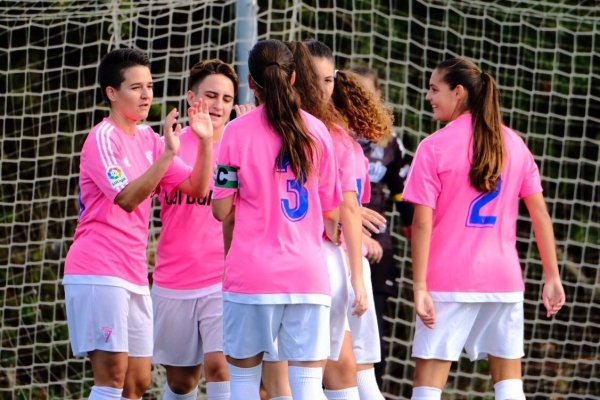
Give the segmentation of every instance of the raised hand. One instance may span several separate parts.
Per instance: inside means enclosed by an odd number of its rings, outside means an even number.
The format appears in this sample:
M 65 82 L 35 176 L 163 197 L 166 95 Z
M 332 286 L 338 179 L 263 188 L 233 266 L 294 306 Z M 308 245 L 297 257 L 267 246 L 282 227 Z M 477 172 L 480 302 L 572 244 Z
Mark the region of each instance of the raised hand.
M 565 292 L 559 277 L 554 279 L 547 280 L 544 285 L 542 295 L 543 302 L 546 309 L 548 318 L 557 313 L 565 302 Z
M 213 135 L 213 127 L 211 118 L 208 109 L 208 103 L 200 99 L 188 108 L 189 126 L 197 137 L 202 140 L 212 139 Z
M 164 136 L 165 146 L 165 151 L 171 152 L 173 156 L 179 152 L 180 146 L 180 139 L 181 125 L 177 123 L 175 130 L 173 130 L 173 125 L 174 125 L 179 114 L 175 107 L 167 116 L 165 120 Z
M 245 104 L 243 105 L 235 105 L 234 108 L 237 117 L 241 116 L 251 111 L 256 108 L 256 106 L 252 104 Z

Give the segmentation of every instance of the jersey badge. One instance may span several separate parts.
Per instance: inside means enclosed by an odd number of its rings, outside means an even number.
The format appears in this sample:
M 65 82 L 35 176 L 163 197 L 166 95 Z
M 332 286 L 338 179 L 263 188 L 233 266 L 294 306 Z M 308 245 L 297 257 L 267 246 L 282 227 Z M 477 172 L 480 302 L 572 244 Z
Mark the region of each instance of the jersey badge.
M 128 184 L 128 180 L 123 171 L 119 166 L 114 165 L 107 167 L 106 172 L 109 183 L 114 188 Z

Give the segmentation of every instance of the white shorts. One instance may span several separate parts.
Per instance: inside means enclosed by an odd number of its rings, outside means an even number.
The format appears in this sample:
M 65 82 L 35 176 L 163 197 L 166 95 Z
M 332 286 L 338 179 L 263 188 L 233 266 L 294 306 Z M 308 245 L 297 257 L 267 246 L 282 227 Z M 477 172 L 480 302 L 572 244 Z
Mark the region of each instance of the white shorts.
M 368 299 L 368 306 L 367 310 L 362 316 L 358 317 L 352 315 L 353 310 L 351 306 L 355 299 L 354 291 L 350 286 L 350 296 L 348 306 L 348 317 L 352 338 L 352 342 L 357 364 L 373 364 L 381 361 L 380 337 L 378 327 L 377 317 L 374 302 L 374 298 L 371 280 L 371 271 L 369 263 L 367 259 L 363 256 L 363 277 Z
M 311 304 L 275 304 L 253 305 L 224 301 L 224 354 L 237 359 L 244 359 L 252 357 L 263 352 L 268 353 L 268 361 L 286 360 L 291 361 L 316 361 L 325 360 L 329 355 L 329 330 L 330 306 Z
M 152 336 L 152 307 L 150 295 L 137 294 L 120 287 L 103 285 L 81 284 L 64 284 L 69 335 L 74 356 L 86 356 L 90 351 L 99 350 L 110 352 L 126 352 L 131 357 L 151 357 L 153 349 Z
M 204 354 L 223 351 L 223 305 L 222 292 L 218 291 L 195 299 L 174 299 L 162 297 L 152 293 L 152 297 L 154 316 L 154 348 L 153 363 L 181 367 L 198 365 L 204 363 Z
M 330 242 L 325 241 L 327 263 L 328 267 L 331 286 L 330 334 L 330 355 L 328 359 L 335 361 L 339 359 L 346 330 L 349 330 L 348 315 L 349 287 L 349 279 L 346 258 L 343 249 Z
M 524 327 L 523 302 L 511 303 L 475 303 L 453 302 L 434 302 L 436 314 L 436 323 L 433 329 L 427 328 L 417 316 L 416 321 L 416 328 L 412 354 L 415 358 L 457 361 L 464 347 L 471 361 L 486 359 L 488 354 L 505 359 L 516 359 L 524 357 Z

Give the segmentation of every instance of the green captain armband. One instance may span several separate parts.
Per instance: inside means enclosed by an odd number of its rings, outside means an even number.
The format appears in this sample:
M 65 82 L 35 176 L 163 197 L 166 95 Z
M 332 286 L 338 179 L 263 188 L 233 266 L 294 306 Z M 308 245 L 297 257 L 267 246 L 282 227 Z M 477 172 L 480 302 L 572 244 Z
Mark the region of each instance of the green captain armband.
M 214 186 L 223 188 L 238 189 L 239 185 L 237 174 L 238 169 L 230 166 L 222 165 L 217 165 L 217 168 L 215 178 L 215 182 Z

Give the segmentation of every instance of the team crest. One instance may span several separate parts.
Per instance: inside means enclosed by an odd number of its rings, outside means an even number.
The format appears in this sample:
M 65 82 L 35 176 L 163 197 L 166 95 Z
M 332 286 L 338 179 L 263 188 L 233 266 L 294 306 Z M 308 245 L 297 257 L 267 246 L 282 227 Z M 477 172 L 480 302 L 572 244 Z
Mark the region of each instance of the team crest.
M 147 151 L 145 152 L 145 156 L 151 165 L 154 161 L 153 158 L 153 152 L 151 151 Z

